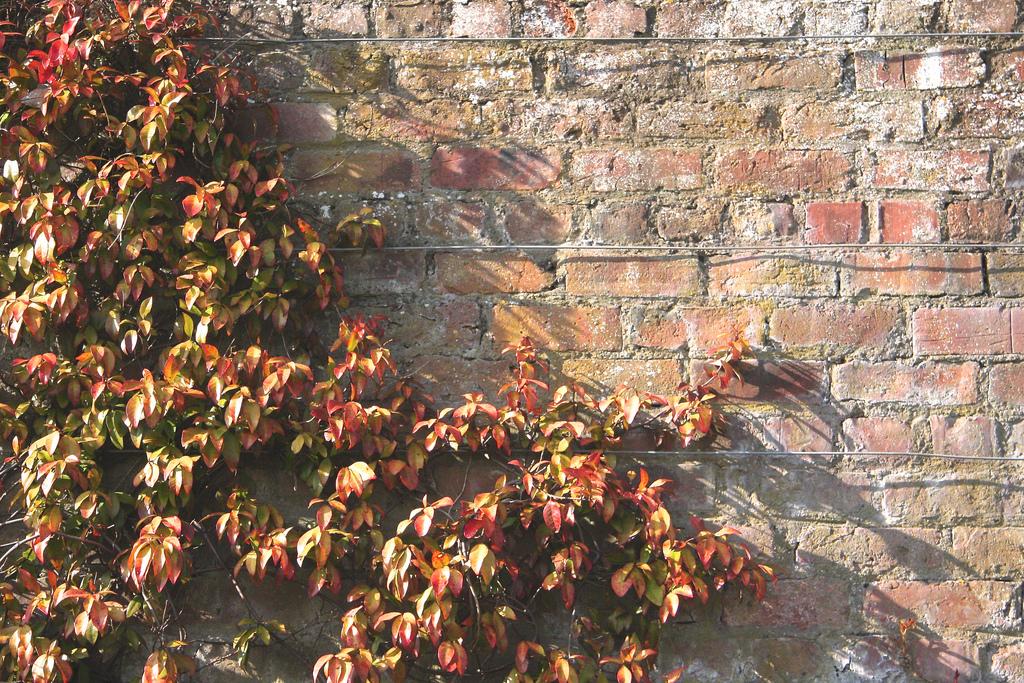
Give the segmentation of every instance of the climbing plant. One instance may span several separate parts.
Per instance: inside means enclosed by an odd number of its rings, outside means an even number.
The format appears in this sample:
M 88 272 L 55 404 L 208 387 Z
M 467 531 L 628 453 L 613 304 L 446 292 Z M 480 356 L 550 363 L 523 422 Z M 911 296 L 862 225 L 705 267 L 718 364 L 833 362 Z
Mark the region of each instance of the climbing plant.
M 614 451 L 627 430 L 646 429 L 665 447 L 684 447 L 712 432 L 714 388 L 730 382 L 746 346 L 738 340 L 717 350 L 703 380 L 666 397 L 624 388 L 597 398 L 577 386 L 548 387 L 545 363 L 528 339 L 508 350 L 512 374 L 496 398 L 470 393 L 456 405 L 440 408 L 410 380 L 398 377 L 379 322 L 347 311 L 343 273 L 330 248 L 382 244 L 382 224 L 364 212 L 327 227 L 302 218 L 278 148 L 234 132 L 257 93 L 245 77 L 202 48 L 201 37 L 217 27 L 206 7 L 181 0 L 49 0 L 18 5 L 0 34 L 0 146 L 4 162 L 0 188 L 0 330 L 6 339 L 0 424 L 4 445 L 4 498 L 10 505 L 0 557 L 0 674 L 6 680 L 57 681 L 102 679 L 114 660 L 137 656 L 144 683 L 185 681 L 195 669 L 196 643 L 176 617 L 198 553 L 216 556 L 242 601 L 250 581 L 303 581 L 310 596 L 337 594 L 341 607 L 336 649 L 309 663 L 313 679 L 333 682 L 496 675 L 515 681 L 649 681 L 661 627 L 687 600 L 703 601 L 730 582 L 760 598 L 772 573 L 730 540 L 731 530 L 708 531 L 697 519 L 681 530 L 663 503 L 671 482 L 617 459 Z M 256 463 L 293 474 L 307 485 L 311 522 L 288 527 L 274 502 L 248 492 L 239 474 Z M 454 458 L 488 465 L 492 478 L 451 496 L 438 494 L 422 474 L 431 462 Z M 287 641 L 290 626 L 273 615 L 255 615 L 239 624 L 235 654 Z M 526 625 L 543 596 L 556 596 L 572 619 L 568 642 L 554 642 Z M 619 599 L 598 604 L 609 588 Z

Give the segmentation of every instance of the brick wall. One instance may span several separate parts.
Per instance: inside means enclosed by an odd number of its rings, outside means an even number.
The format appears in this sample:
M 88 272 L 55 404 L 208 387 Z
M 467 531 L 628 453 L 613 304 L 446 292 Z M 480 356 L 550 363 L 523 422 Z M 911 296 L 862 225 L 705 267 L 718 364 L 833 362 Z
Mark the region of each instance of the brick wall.
M 1024 575 L 1024 463 L 855 455 L 857 451 L 917 451 L 993 456 L 1024 455 L 1024 251 L 914 250 L 765 253 L 581 252 L 553 249 L 523 253 L 385 253 L 352 259 L 347 275 L 358 306 L 390 315 L 402 364 L 446 386 L 493 388 L 501 380 L 500 346 L 526 333 L 550 350 L 557 372 L 610 385 L 623 381 L 667 391 L 699 367 L 705 347 L 729 329 L 743 329 L 758 351 L 746 385 L 730 390 L 729 428 L 714 446 L 742 450 L 850 451 L 846 457 L 659 457 L 647 464 L 682 479 L 676 507 L 740 526 L 783 574 L 766 607 L 726 599 L 670 628 L 664 663 L 687 662 L 695 681 L 931 680 L 1024 680 L 1021 586 Z M 264 45 L 247 56 L 279 103 L 279 139 L 297 145 L 292 164 L 312 210 L 329 220 L 368 204 L 388 223 L 392 244 L 587 244 L 628 245 L 1011 242 L 1021 240 L 1017 211 L 1024 170 L 1024 47 L 1007 39 L 675 44 L 360 44 Z M 347 36 L 704 36 L 1014 30 L 1022 21 L 1014 0 L 691 0 L 635 4 L 630 0 L 463 0 L 453 4 L 407 1 L 283 0 L 232 5 L 233 17 L 250 34 L 284 38 Z M 922 626 L 902 644 L 895 620 L 909 616 Z

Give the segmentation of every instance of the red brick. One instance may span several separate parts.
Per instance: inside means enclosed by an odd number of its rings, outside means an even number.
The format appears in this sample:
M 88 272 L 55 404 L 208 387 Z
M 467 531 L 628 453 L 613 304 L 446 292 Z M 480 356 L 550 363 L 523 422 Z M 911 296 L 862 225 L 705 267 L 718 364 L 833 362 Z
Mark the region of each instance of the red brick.
M 756 307 L 734 308 L 703 307 L 677 310 L 671 315 L 666 317 L 650 313 L 644 315 L 637 326 L 636 344 L 643 347 L 670 350 L 688 349 L 692 352 L 706 351 L 724 343 L 737 334 L 741 334 L 753 345 L 759 345 L 763 340 L 763 326 L 764 314 Z
M 941 639 L 933 636 L 927 637 L 913 635 L 908 638 L 911 663 L 914 672 L 926 681 L 944 682 L 949 681 L 977 681 L 981 670 L 982 653 L 977 644 L 963 640 Z
M 667 359 L 568 359 L 561 365 L 560 374 L 576 382 L 606 389 L 611 389 L 623 384 L 639 389 L 664 394 L 671 394 L 684 380 L 679 360 Z
M 1010 312 L 995 307 L 939 308 L 920 308 L 913 314 L 913 341 L 915 353 L 921 355 L 983 355 L 1007 353 L 1011 352 L 1010 323 Z
M 881 202 L 879 219 L 880 241 L 886 243 L 927 242 L 937 242 L 940 238 L 938 212 L 932 202 L 916 200 L 886 200 Z
M 587 6 L 585 12 L 586 25 L 587 29 L 586 34 L 591 37 L 629 37 L 642 34 L 646 31 L 647 23 L 646 11 L 630 0 L 592 0 Z
M 718 181 L 723 188 L 739 191 L 777 193 L 804 191 L 824 192 L 844 189 L 848 185 L 852 163 L 849 157 L 837 151 L 746 150 L 737 150 L 720 155 L 716 167 Z
M 1006 32 L 1014 30 L 1017 20 L 1017 3 L 1012 1 L 1008 2 L 993 2 L 989 0 L 952 0 L 949 10 L 950 30 L 954 31 L 975 32 Z
M 888 149 L 877 151 L 872 180 L 873 185 L 880 188 L 931 191 L 985 191 L 989 189 L 989 177 L 990 155 L 988 151 L 955 150 L 951 151 Z
M 935 295 L 978 294 L 983 288 L 981 258 L 978 254 L 956 253 L 929 253 L 915 254 L 907 252 L 889 254 L 881 253 L 857 253 L 843 270 L 843 288 L 849 296 L 867 292 L 903 295 Z
M 992 657 L 992 671 L 1007 681 L 1019 681 L 1024 680 L 1024 642 L 1001 647 Z
M 835 269 L 796 257 L 761 257 L 757 256 L 731 257 L 713 257 L 708 267 L 710 292 L 717 296 L 743 296 L 747 295 L 804 297 L 815 296 L 829 296 L 835 293 Z
M 1019 578 L 1021 571 L 1020 560 L 1024 547 L 1024 528 L 1011 528 L 1007 527 L 991 528 L 955 527 L 952 531 L 952 554 L 968 573 L 973 575 L 991 578 L 1009 577 Z
M 572 229 L 572 207 L 568 205 L 545 204 L 532 200 L 524 200 L 508 204 L 505 208 L 505 228 L 510 241 L 515 244 L 560 244 L 566 241 Z
M 302 182 L 302 189 L 306 192 L 346 193 L 379 191 L 386 192 L 416 189 L 420 184 L 420 172 L 418 160 L 411 152 L 388 150 L 304 149 L 296 152 L 293 157 L 296 174 Z
M 923 363 L 919 365 L 910 365 L 894 362 L 852 362 L 837 366 L 833 378 L 832 388 L 836 398 L 869 401 L 899 402 L 938 406 L 971 404 L 977 400 L 977 389 L 978 365 L 972 362 L 956 364 Z
M 999 199 L 973 200 L 951 203 L 947 209 L 947 223 L 950 240 L 960 242 L 995 242 L 1006 241 L 1010 238 L 1011 226 L 1007 202 Z
M 824 383 L 825 367 L 821 362 L 790 360 L 757 360 L 743 362 L 739 368 L 743 381 L 732 381 L 724 390 L 717 384 L 713 385 L 719 394 L 738 399 L 766 402 L 805 404 L 818 404 L 824 396 Z M 705 361 L 695 360 L 691 362 L 690 375 L 692 381 L 698 381 L 703 375 Z
M 917 581 L 890 581 L 870 585 L 866 592 L 864 602 L 864 613 L 867 618 L 883 622 L 890 622 L 898 619 L 915 618 L 924 625 L 935 627 L 966 628 L 986 628 L 1005 624 L 1004 610 L 1013 597 L 1015 586 L 1006 582 L 988 581 L 946 582 L 933 583 Z
M 907 421 L 899 418 L 885 417 L 865 417 L 848 419 L 843 423 L 843 430 L 848 449 L 855 451 L 878 452 L 911 452 L 913 445 L 913 438 L 911 426 Z
M 801 452 L 808 453 L 829 452 L 834 450 L 834 428 L 820 417 L 812 415 L 787 415 L 780 417 L 771 417 L 766 419 L 764 425 L 765 437 L 769 450 L 779 450 L 789 452 Z
M 558 153 L 508 148 L 463 147 L 439 148 L 434 154 L 431 161 L 431 183 L 437 187 L 461 190 L 536 190 L 548 187 L 555 183 L 561 171 L 561 160 Z
M 993 366 L 991 371 L 990 388 L 991 401 L 1019 406 L 1024 406 L 1024 363 L 1008 363 Z
M 962 48 L 937 48 L 925 53 L 894 53 L 860 52 L 855 55 L 855 69 L 858 89 L 929 89 L 972 86 L 979 84 L 987 72 L 979 51 Z
M 786 347 L 839 349 L 849 352 L 860 350 L 885 348 L 889 339 L 900 328 L 900 314 L 897 308 L 872 303 L 844 304 L 828 302 L 803 305 L 776 309 L 770 318 L 770 337 Z
M 574 156 L 571 168 L 572 179 L 580 184 L 587 184 L 595 191 L 601 192 L 614 191 L 698 189 L 704 185 L 701 156 L 699 152 L 671 149 L 634 149 L 630 150 L 593 150 L 580 152 Z
M 595 210 L 594 219 L 594 235 L 599 243 L 635 244 L 647 242 L 650 235 L 648 220 L 649 208 L 647 204 L 642 202 L 630 202 L 632 203 L 604 205 Z
M 416 208 L 416 222 L 414 228 L 418 236 L 432 237 L 432 243 L 452 243 L 456 244 L 479 243 L 484 241 L 483 227 L 487 217 L 487 209 L 483 204 L 471 202 L 437 200 L 421 202 Z
M 930 416 L 930 425 L 932 436 L 933 452 L 958 455 L 981 456 L 991 456 L 996 454 L 998 449 L 996 426 L 992 418 L 984 416 L 952 417 Z
M 820 202 L 807 205 L 805 241 L 813 244 L 846 243 L 856 243 L 860 241 L 863 229 L 863 204 L 859 202 Z
M 619 350 L 622 345 L 622 332 L 618 308 L 603 308 L 567 306 L 548 304 L 533 304 L 527 305 L 507 304 L 494 306 L 491 332 L 500 347 L 517 342 L 524 336 L 530 337 L 539 348 L 557 351 L 584 350 Z
M 841 75 L 841 64 L 837 55 L 826 55 L 811 57 L 745 59 L 738 60 L 731 54 L 721 59 L 712 58 L 705 67 L 706 87 L 710 90 L 744 90 L 783 89 L 794 90 L 805 89 L 828 90 L 837 86 Z
M 524 256 L 507 255 L 497 256 L 476 256 L 468 257 L 458 254 L 438 254 L 435 260 L 438 281 L 445 290 L 459 294 L 535 292 L 541 291 L 551 286 L 554 280 L 554 274 L 541 268 L 532 260 Z
M 567 293 L 578 295 L 632 297 L 688 297 L 697 295 L 701 289 L 700 271 L 697 260 L 693 258 L 646 258 L 642 259 L 597 257 L 571 257 L 565 264 Z
M 334 106 L 324 103 L 300 103 L 280 102 L 271 105 L 278 118 L 278 140 L 291 143 L 330 142 L 336 137 L 338 121 L 337 111 Z
M 504 0 L 467 0 L 463 2 L 452 3 L 452 24 L 448 35 L 460 37 L 502 37 L 511 35 L 511 15 L 509 3 Z
M 748 601 L 727 603 L 722 615 L 722 622 L 729 626 L 746 626 L 801 630 L 835 629 L 846 625 L 849 617 L 849 586 L 846 582 L 836 579 L 815 578 L 778 581 L 763 602 Z

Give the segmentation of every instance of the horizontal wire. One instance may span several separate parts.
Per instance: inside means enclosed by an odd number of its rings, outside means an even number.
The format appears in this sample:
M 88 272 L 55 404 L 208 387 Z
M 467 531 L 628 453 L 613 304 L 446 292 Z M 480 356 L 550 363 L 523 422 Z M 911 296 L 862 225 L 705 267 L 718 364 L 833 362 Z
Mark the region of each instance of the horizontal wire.
M 630 37 L 546 36 L 468 37 L 379 37 L 359 36 L 306 38 L 236 37 L 207 37 L 191 39 L 195 42 L 214 43 L 292 45 L 317 44 L 402 44 L 456 43 L 507 44 L 541 43 L 648 44 L 664 43 L 668 44 L 689 43 L 694 44 L 727 43 L 826 42 L 842 42 L 926 39 L 1016 39 L 1024 37 L 1024 32 L 912 32 L 908 33 L 876 33 L 855 35 L 837 34 L 768 36 L 752 35 L 728 36 L 636 36 Z
M 908 457 L 920 459 L 936 459 L 966 461 L 1024 462 L 1024 456 L 974 456 L 944 453 L 869 451 L 790 451 L 699 450 L 667 451 L 619 450 L 607 449 L 606 454 L 642 456 L 685 455 L 704 457 L 714 456 L 723 457 L 801 457 L 805 456 L 816 457 L 839 456 L 876 457 Z
M 365 249 L 358 247 L 342 247 L 328 249 L 335 253 L 363 253 L 367 251 L 402 252 L 434 252 L 457 251 L 497 252 L 516 251 L 551 251 L 555 250 L 578 251 L 609 251 L 712 252 L 716 251 L 753 252 L 818 251 L 903 250 L 976 251 L 1015 250 L 1024 249 L 1023 243 L 833 243 L 826 244 L 770 245 L 739 244 L 735 245 L 588 245 L 558 244 L 554 245 L 536 244 L 506 245 L 405 245 L 385 246 L 378 249 Z

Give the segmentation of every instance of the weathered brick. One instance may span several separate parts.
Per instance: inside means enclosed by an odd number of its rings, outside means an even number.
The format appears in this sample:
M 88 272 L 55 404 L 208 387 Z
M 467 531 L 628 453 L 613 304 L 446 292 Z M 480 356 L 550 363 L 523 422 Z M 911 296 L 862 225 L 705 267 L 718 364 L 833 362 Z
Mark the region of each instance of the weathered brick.
M 385 307 L 359 308 L 368 315 L 380 315 L 386 317 L 385 337 L 392 340 L 390 346 L 393 350 L 400 349 L 396 356 L 403 357 L 410 353 L 420 352 L 425 348 L 447 348 L 463 353 L 473 350 L 480 336 L 480 308 L 476 302 L 461 299 L 453 302 L 441 303 L 434 301 L 428 301 L 421 304 L 394 303 L 391 299 Z
M 1011 226 L 1007 202 L 999 199 L 989 199 L 987 200 L 972 200 L 951 203 L 947 208 L 947 224 L 950 240 L 965 242 L 1001 242 L 1010 239 Z
M 708 266 L 710 293 L 716 296 L 743 296 L 747 295 L 807 297 L 816 296 L 828 296 L 835 293 L 836 279 L 834 268 L 796 257 L 726 257 L 713 257 Z
M 406 371 L 415 370 L 416 377 L 424 383 L 425 388 L 439 397 L 451 399 L 468 391 L 480 391 L 492 396 L 510 378 L 508 362 L 453 356 L 430 355 L 408 358 Z
M 573 9 L 565 0 L 524 0 L 523 5 L 522 23 L 524 35 L 532 37 L 565 37 L 573 35 L 577 29 L 577 23 Z
M 457 49 L 433 50 L 421 48 L 404 50 L 397 55 L 394 61 L 395 79 L 398 88 L 416 94 L 437 95 L 444 97 L 462 96 L 467 97 L 512 93 L 526 93 L 533 89 L 533 72 L 528 58 L 519 52 L 498 50 L 494 48 L 463 46 Z
M 706 88 L 710 91 L 720 90 L 731 91 L 772 89 L 785 89 L 789 90 L 810 89 L 826 91 L 838 85 L 841 73 L 841 64 L 838 55 L 825 55 L 810 57 L 779 58 L 775 57 L 753 58 L 737 61 L 733 54 L 721 57 L 712 54 L 705 67 Z
M 880 188 L 937 191 L 984 191 L 989 189 L 989 177 L 990 155 L 988 151 L 945 151 L 888 149 L 877 152 L 872 177 L 873 186 Z
M 915 365 L 893 362 L 851 362 L 839 366 L 835 369 L 832 386 L 836 398 L 872 401 L 912 403 L 935 406 L 970 404 L 977 400 L 978 365 L 974 362 L 943 364 L 930 362 Z
M 460 146 L 437 149 L 431 159 L 431 183 L 437 187 L 464 190 L 476 189 L 489 190 L 533 190 L 547 188 L 556 182 L 561 172 L 561 158 L 557 152 L 509 148 L 500 148 Z
M 507 234 L 513 244 L 561 244 L 567 240 L 572 229 L 572 207 L 567 205 L 546 204 L 527 199 L 507 204 L 504 211 L 504 223 Z
M 993 366 L 991 370 L 990 381 L 990 396 L 992 401 L 1018 406 L 1024 405 L 1024 364 L 1018 363 L 1007 363 Z
M 1012 584 L 993 581 L 944 582 L 935 583 L 915 581 L 890 581 L 872 584 L 866 591 L 864 602 L 865 617 L 882 622 L 905 618 L 916 618 L 920 623 L 935 627 L 970 628 L 998 627 L 1007 623 L 1003 613 L 1012 599 L 1015 588 Z
M 998 139 L 1015 138 L 1024 133 L 1024 123 L 1020 120 L 1024 112 L 1024 100 L 1017 98 L 1009 98 L 1001 93 L 979 92 L 973 90 L 966 93 L 936 99 L 929 111 L 929 127 L 934 130 L 937 137 L 953 139 L 982 138 L 993 138 Z
M 376 90 L 386 85 L 388 75 L 386 55 L 380 49 L 366 46 L 339 46 L 324 49 L 314 53 L 305 74 L 305 81 L 301 89 L 318 92 L 353 94 Z M 294 73 L 295 66 L 294 62 L 288 62 L 285 67 L 290 73 Z
M 397 254 L 374 253 L 372 251 L 364 255 L 344 257 L 341 261 L 344 268 L 346 291 L 352 294 L 392 294 L 398 292 L 420 291 L 425 277 L 425 262 L 422 254 L 411 253 Z
M 341 1 L 343 2 L 317 2 L 311 3 L 303 8 L 303 33 L 308 36 L 323 37 L 346 36 L 364 36 L 369 34 L 369 26 L 366 6 L 362 3 Z
M 740 243 L 791 237 L 797 235 L 797 227 L 792 204 L 784 202 L 764 202 L 753 199 L 747 200 L 735 200 L 730 203 L 727 227 L 731 230 L 730 237 Z
M 992 655 L 992 671 L 1007 681 L 1013 681 L 1024 680 L 1024 643 L 1018 643 L 999 648 L 997 652 Z
M 486 103 L 482 108 L 484 119 L 492 123 L 496 133 L 518 139 L 538 141 L 589 140 L 623 140 L 631 137 L 634 129 L 634 117 L 630 107 L 621 102 L 602 97 L 572 98 L 563 96 L 551 99 L 501 99 Z
M 951 417 L 931 416 L 930 423 L 934 453 L 975 456 L 992 456 L 998 453 L 998 441 L 995 422 L 988 416 Z
M 820 680 L 828 675 L 828 657 L 812 638 L 758 637 L 742 637 L 730 631 L 697 635 L 681 623 L 677 625 L 670 622 L 662 632 L 662 645 L 659 649 L 658 670 L 669 671 L 684 667 L 688 677 L 695 681 L 764 681 L 769 680 L 804 681 Z
M 726 3 L 725 27 L 723 31 L 724 35 L 791 35 L 803 29 L 803 22 L 812 18 L 800 10 L 800 5 L 789 0 L 763 0 L 754 3 L 744 2 L 732 2 Z
M 271 105 L 278 119 L 278 139 L 285 142 L 294 143 L 330 142 L 336 137 L 338 122 L 338 115 L 334 106 L 324 103 L 311 103 L 282 102 Z
M 1005 174 L 1004 181 L 1006 189 L 1011 190 L 1017 190 L 1024 189 L 1024 148 L 1017 147 L 1006 151 L 1005 162 Z
M 339 148 L 335 149 L 305 149 L 297 151 L 292 158 L 296 174 L 303 180 L 303 189 L 308 192 L 346 193 L 379 191 L 387 192 L 417 189 L 420 184 L 419 161 L 413 153 L 396 150 L 355 150 Z
M 994 307 L 957 307 L 940 309 L 934 308 L 922 308 L 915 311 L 913 317 L 913 341 L 915 353 L 921 355 L 985 355 L 1011 352 L 1010 321 L 1010 312 Z
M 699 240 L 715 234 L 719 230 L 725 208 L 725 201 L 721 199 L 701 197 L 691 204 L 663 206 L 658 210 L 656 218 L 657 233 L 663 238 L 670 241 L 683 240 Z
M 981 258 L 979 254 L 957 253 L 933 253 L 915 254 L 907 252 L 889 254 L 881 253 L 858 253 L 841 269 L 843 290 L 848 294 L 853 295 L 869 292 L 902 295 L 931 295 L 976 294 L 981 292 L 983 287 Z
M 1021 555 L 1024 550 L 1024 528 L 1016 527 L 985 528 L 965 527 L 955 527 L 952 531 L 952 554 L 970 575 L 989 578 L 1019 578 L 1023 572 L 1020 562 Z
M 682 99 L 666 102 L 641 104 L 636 111 L 637 130 L 641 136 L 654 138 L 689 139 L 725 139 L 734 140 L 740 138 L 766 139 L 778 132 L 778 126 L 771 110 L 761 103 L 714 100 L 709 102 L 689 102 Z
M 843 425 L 844 439 L 849 450 L 885 453 L 911 452 L 913 444 L 913 437 L 911 425 L 904 419 L 890 417 L 863 417 L 847 419 Z
M 809 191 L 822 192 L 840 190 L 848 185 L 852 163 L 849 157 L 839 152 L 833 151 L 751 150 L 738 150 L 721 154 L 716 162 L 716 174 L 722 187 L 736 191 L 777 193 L 784 192 Z
M 566 289 L 569 294 L 595 296 L 641 297 L 695 297 L 701 290 L 700 270 L 697 260 L 693 258 L 611 258 L 607 257 L 573 256 L 565 261 Z
M 539 348 L 557 351 L 586 350 L 619 350 L 622 345 L 622 334 L 620 317 L 618 308 L 601 308 L 547 304 L 502 304 L 494 307 L 491 331 L 499 347 L 518 342 L 524 336 L 530 337 Z
M 933 202 L 918 200 L 885 200 L 880 203 L 879 225 L 880 233 L 880 241 L 887 243 L 922 242 L 937 242 L 940 238 L 938 213 Z
M 681 350 L 688 349 L 692 352 L 706 351 L 727 342 L 736 334 L 741 334 L 753 345 L 759 345 L 763 339 L 763 312 L 756 307 L 748 306 L 743 308 L 721 307 L 709 307 L 677 309 L 667 316 L 647 314 L 642 317 L 636 328 L 636 344 L 643 347 L 670 350 Z
M 878 0 L 874 9 L 875 28 L 881 33 L 923 32 L 929 29 L 938 10 L 939 0 Z
M 883 101 L 866 102 L 845 100 L 837 102 L 822 101 L 798 102 L 787 105 L 783 111 L 781 123 L 786 139 L 797 139 L 813 143 L 823 140 L 869 139 L 883 141 L 918 141 L 924 136 L 924 117 L 922 103 L 915 99 L 895 102 Z
M 818 348 L 849 353 L 862 350 L 883 349 L 900 327 L 900 313 L 895 307 L 871 303 L 843 304 L 829 302 L 808 304 L 776 309 L 770 319 L 770 337 L 786 347 L 805 348 Z
M 438 3 L 424 1 L 411 3 L 404 0 L 385 0 L 378 4 L 375 16 L 375 24 L 378 35 L 382 37 L 400 37 L 437 36 L 441 35 L 442 15 L 441 7 Z
M 933 636 L 924 637 L 913 635 L 908 638 L 908 648 L 912 669 L 926 681 L 968 681 L 978 680 L 981 672 L 982 652 L 977 643 L 964 640 L 944 639 Z
M 814 578 L 779 581 L 763 602 L 745 601 L 729 601 L 723 611 L 722 620 L 726 625 L 764 627 L 802 631 L 839 628 L 846 625 L 849 617 L 850 586 L 842 580 Z
M 560 374 L 582 384 L 611 389 L 623 384 L 639 389 L 664 394 L 671 394 L 684 380 L 679 360 L 665 359 L 568 359 L 561 365 Z
M 432 238 L 433 243 L 463 244 L 484 242 L 484 227 L 488 214 L 486 206 L 480 203 L 439 199 L 431 201 L 424 201 L 416 207 L 415 215 L 416 219 L 415 228 L 417 235 Z
M 650 228 L 648 220 L 649 212 L 649 205 L 645 202 L 631 202 L 625 203 L 603 204 L 594 211 L 593 222 L 593 234 L 598 242 L 604 244 L 634 244 L 647 242 L 650 236 Z
M 435 264 L 438 281 L 445 290 L 458 294 L 536 292 L 546 289 L 554 282 L 554 274 L 542 268 L 529 257 L 512 255 L 467 257 L 457 254 L 438 254 L 435 260 Z
M 1024 254 L 1016 253 L 1005 253 L 995 252 L 987 255 L 986 262 L 990 289 L 995 296 L 1024 296 Z
M 346 108 L 344 116 L 345 132 L 361 138 L 398 141 L 409 140 L 420 141 L 424 140 L 451 141 L 471 137 L 477 130 L 473 106 L 469 103 L 439 98 L 424 102 L 382 94 L 371 99 L 355 102 Z
M 806 230 L 804 234 L 804 240 L 809 243 L 856 243 L 860 241 L 863 230 L 864 205 L 860 202 L 816 202 L 808 205 L 806 211 Z
M 862 524 L 884 524 L 875 499 L 875 485 L 866 473 L 849 471 L 823 466 L 819 456 L 779 459 L 770 457 L 760 460 L 753 455 L 748 463 L 726 468 L 723 488 L 729 492 L 729 499 L 719 504 L 719 511 L 734 519 L 740 519 L 751 512 L 772 519 L 787 519 L 807 521 L 826 521 L 838 523 L 854 520 Z M 733 508 L 729 505 L 730 500 L 737 502 Z
M 930 475 L 920 473 L 895 475 L 885 478 L 882 493 L 882 510 L 887 523 L 895 525 L 928 526 L 946 527 L 955 524 L 978 525 L 993 525 L 1001 522 L 1000 500 L 1002 496 L 1001 487 L 984 479 L 988 476 L 981 472 Z
M 860 52 L 855 55 L 855 67 L 857 87 L 861 89 L 930 89 L 973 86 L 981 82 L 987 72 L 979 50 L 966 48 L 937 47 L 923 53 L 894 53 Z
M 629 37 L 642 34 L 647 30 L 647 19 L 645 10 L 630 0 L 592 0 L 585 8 L 586 34 L 592 37 Z
M 916 528 L 865 528 L 849 525 L 809 525 L 802 523 L 795 528 L 796 569 L 813 572 L 821 572 L 838 569 L 865 578 L 897 573 L 912 577 L 937 577 L 947 573 L 951 563 L 942 547 L 942 532 L 936 529 Z
M 704 185 L 701 156 L 699 152 L 671 149 L 622 149 L 618 150 L 586 150 L 574 155 L 571 166 L 571 176 L 573 181 L 599 192 L 661 189 L 672 190 L 697 189 Z
M 511 34 L 511 9 L 509 3 L 505 0 L 467 0 L 463 2 L 452 3 L 452 23 L 448 35 L 467 37 L 503 37 Z
M 720 0 L 684 0 L 661 5 L 658 9 L 655 29 L 658 36 L 665 37 L 685 36 L 710 37 L 719 35 L 723 25 L 725 6 Z
M 641 47 L 634 45 L 609 46 L 603 45 L 594 48 L 561 51 L 555 56 L 551 81 L 554 90 L 588 94 L 625 93 L 648 97 L 650 92 L 684 92 L 702 87 L 702 81 L 697 76 L 701 71 L 692 57 L 671 46 L 659 47 Z
M 1013 30 L 1017 22 L 1017 2 L 992 2 L 988 0 L 951 0 L 949 12 L 950 24 L 950 30 L 954 31 L 975 32 L 1004 32 Z

